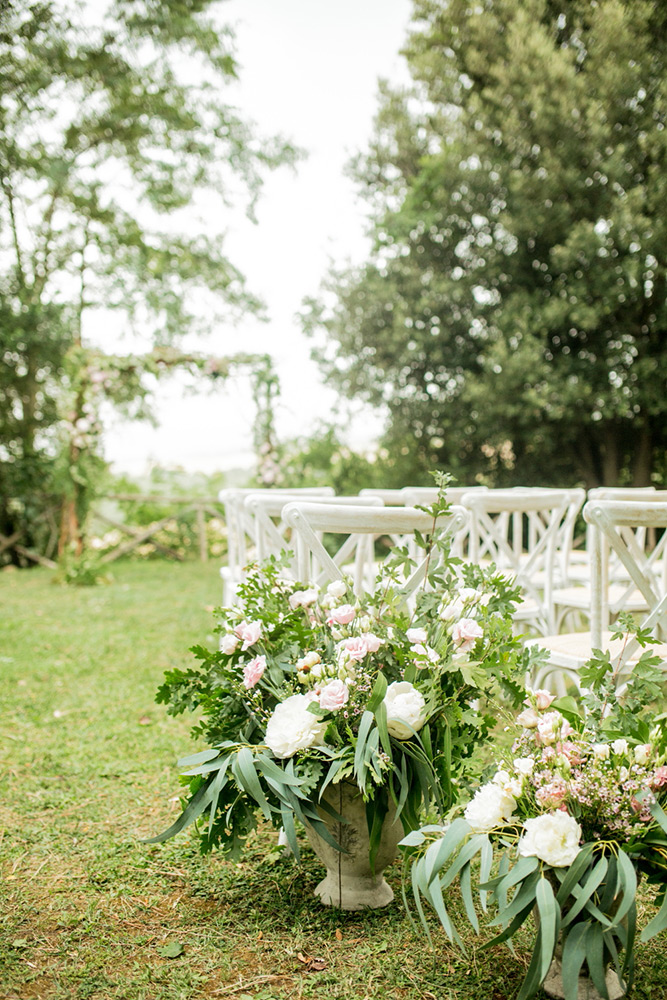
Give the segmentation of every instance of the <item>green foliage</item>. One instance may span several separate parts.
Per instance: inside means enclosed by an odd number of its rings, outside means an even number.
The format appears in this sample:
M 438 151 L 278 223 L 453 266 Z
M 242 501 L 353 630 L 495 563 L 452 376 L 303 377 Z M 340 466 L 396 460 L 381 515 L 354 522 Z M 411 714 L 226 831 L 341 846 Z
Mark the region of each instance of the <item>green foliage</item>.
M 417 0 L 405 53 L 414 84 L 406 90 L 383 86 L 374 142 L 353 168 L 372 215 L 375 246 L 365 266 L 331 275 L 321 300 L 306 305 L 305 328 L 329 339 L 318 355 L 327 378 L 345 394 L 388 407 L 391 421 L 385 444 L 394 453 L 407 446 L 416 472 L 427 467 L 448 467 L 462 482 L 481 478 L 492 485 L 523 483 L 646 484 L 664 475 L 666 301 L 665 154 L 666 42 L 664 5 L 656 0 L 573 0 L 567 4 L 535 0 L 493 0 L 478 6 L 447 0 Z
M 85 11 L 72 1 L 36 3 L 21 0 L 5 9 L 0 29 L 0 352 L 0 531 L 30 530 L 30 517 L 18 518 L 11 500 L 18 497 L 24 508 L 45 507 L 50 495 L 63 488 L 63 473 L 51 468 L 65 435 L 64 465 L 71 470 L 75 505 L 86 504 L 85 487 L 96 475 L 88 466 L 93 443 L 76 444 L 77 424 L 91 424 L 83 409 L 93 368 L 95 390 L 135 415 L 145 411 L 141 376 L 146 367 L 158 374 L 174 363 L 167 345 L 188 333 L 208 332 L 222 321 L 262 307 L 222 249 L 221 237 L 203 222 L 195 237 L 184 234 L 204 203 L 208 222 L 232 200 L 244 200 L 250 216 L 266 170 L 294 161 L 298 153 L 281 138 L 259 138 L 221 96 L 236 74 L 232 34 L 219 20 L 220 0 L 150 2 L 121 0 Z M 80 349 L 85 315 L 99 307 L 116 311 L 128 325 L 140 324 L 148 340 L 161 348 L 139 364 L 135 358 L 90 357 Z M 189 357 L 190 368 L 201 367 L 204 359 Z M 95 438 L 98 431 L 87 425 L 83 435 Z M 208 374 L 225 374 L 224 364 Z

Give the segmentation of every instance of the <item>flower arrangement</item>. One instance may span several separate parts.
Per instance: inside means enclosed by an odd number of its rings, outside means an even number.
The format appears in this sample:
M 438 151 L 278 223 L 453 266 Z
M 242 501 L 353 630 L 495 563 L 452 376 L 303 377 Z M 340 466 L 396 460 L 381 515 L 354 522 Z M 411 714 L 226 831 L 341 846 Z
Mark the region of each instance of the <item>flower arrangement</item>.
M 444 892 L 458 877 L 468 919 L 477 933 L 480 929 L 472 888 L 473 858 L 480 862 L 474 869 L 481 910 L 489 915 L 489 896 L 496 913 L 487 923 L 501 930 L 485 947 L 509 940 L 536 913 L 538 929 L 532 958 L 518 1000 L 531 998 L 549 975 L 555 979 L 549 994 L 577 1000 L 580 975 L 587 973 L 600 997 L 622 996 L 632 983 L 638 877 L 658 885 L 661 908 L 641 934 L 645 941 L 667 927 L 667 765 L 667 717 L 656 712 L 664 681 L 659 658 L 645 650 L 626 685 L 617 689 L 618 677 L 608 655 L 596 654 L 581 670 L 581 696 L 559 698 L 544 690 L 528 691 L 523 710 L 516 719 L 512 746 L 458 816 L 445 827 L 426 826 L 403 839 L 418 912 L 424 921 L 422 899 L 431 903 L 451 941 L 463 945 L 445 904 Z M 621 627 L 646 645 L 650 637 L 625 617 Z
M 284 831 L 295 857 L 300 856 L 294 820 L 309 825 L 337 848 L 321 814 L 332 813 L 323 796 L 326 790 L 344 781 L 355 783 L 365 802 L 372 864 L 383 819 L 392 804 L 406 831 L 417 828 L 422 813 L 435 803 L 440 811 L 451 808 L 477 765 L 476 749 L 497 723 L 497 698 L 520 699 L 522 677 L 531 656 L 513 634 L 511 616 L 519 595 L 509 582 L 493 570 L 464 564 L 450 556 L 448 543 L 435 533 L 416 541 L 427 550 L 428 568 L 422 588 L 409 595 L 403 584 L 415 566 L 405 550 L 399 549 L 383 562 L 374 593 L 356 598 L 347 579 L 336 580 L 323 589 L 287 577 L 288 554 L 252 569 L 240 589 L 237 605 L 216 610 L 219 649 L 194 648 L 198 666 L 168 671 L 156 697 L 174 714 L 197 709 L 201 714 L 192 734 L 209 747 L 180 761 L 189 790 L 181 817 L 152 843 L 165 840 L 195 821 L 203 852 L 216 847 L 237 858 L 260 815 Z M 434 517 L 446 509 L 442 502 L 432 508 Z

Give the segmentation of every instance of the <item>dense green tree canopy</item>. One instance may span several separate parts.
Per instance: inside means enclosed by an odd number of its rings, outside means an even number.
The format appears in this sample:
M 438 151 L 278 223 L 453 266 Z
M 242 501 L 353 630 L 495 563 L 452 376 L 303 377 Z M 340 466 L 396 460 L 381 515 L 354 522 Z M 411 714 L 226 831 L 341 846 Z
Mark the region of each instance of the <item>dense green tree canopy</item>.
M 305 312 L 306 329 L 328 335 L 319 355 L 325 371 L 342 391 L 388 406 L 391 420 L 387 441 L 396 450 L 412 450 L 416 468 L 439 462 L 465 481 L 482 476 L 493 482 L 645 483 L 665 473 L 667 394 L 667 157 L 667 8 L 658 0 L 422 0 L 415 0 L 412 30 L 405 51 L 415 86 L 403 91 L 384 85 L 374 143 L 353 169 L 370 207 L 374 249 L 365 267 L 332 275 L 324 295 Z
M 57 401 L 76 389 L 77 372 L 71 370 L 81 346 L 82 318 L 95 307 L 117 310 L 128 327 L 137 323 L 155 345 L 167 346 L 186 333 L 207 331 L 261 306 L 224 250 L 223 235 L 230 205 L 245 204 L 250 215 L 265 170 L 296 159 L 296 151 L 281 138 L 258 137 L 225 98 L 225 90 L 237 75 L 232 36 L 220 18 L 225 6 L 220 0 L 108 0 L 79 3 L 74 0 L 19 0 L 0 4 L 0 354 L 3 362 L 0 384 L 0 531 L 11 530 L 16 511 L 7 502 L 47 483 L 47 458 L 55 453 Z M 115 400 L 131 406 L 135 396 L 121 383 Z

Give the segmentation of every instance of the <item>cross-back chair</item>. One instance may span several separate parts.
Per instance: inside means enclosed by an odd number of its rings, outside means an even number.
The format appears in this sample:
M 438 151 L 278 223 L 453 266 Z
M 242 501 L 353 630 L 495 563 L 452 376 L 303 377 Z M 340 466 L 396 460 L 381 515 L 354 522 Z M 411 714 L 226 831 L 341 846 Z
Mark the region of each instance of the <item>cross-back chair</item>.
M 434 530 L 451 537 L 465 528 L 467 514 L 461 507 L 454 507 L 449 514 L 434 520 L 429 514 L 412 508 L 323 505 L 293 501 L 283 510 L 283 518 L 293 530 L 292 542 L 296 550 L 298 579 L 320 586 L 352 575 L 354 592 L 360 594 L 373 590 L 377 568 L 373 551 L 374 542 L 383 536 L 413 538 L 415 530 L 427 535 Z M 424 556 L 405 584 L 406 595 L 411 595 L 423 580 L 428 569 L 427 560 Z M 332 555 L 322 542 L 322 534 L 342 536 L 344 540 Z
M 221 490 L 217 498 L 224 507 L 228 549 L 226 566 L 221 567 L 220 573 L 223 584 L 222 605 L 232 604 L 238 584 L 244 579 L 246 565 L 249 560 L 249 550 L 254 544 L 252 523 L 243 503 L 246 496 L 260 492 L 277 496 L 287 496 L 296 498 L 319 496 L 332 496 L 336 491 L 331 487 L 281 488 L 268 488 L 264 490 L 253 488 L 229 488 Z
M 596 649 L 609 652 L 616 669 L 619 684 L 625 681 L 640 653 L 636 640 L 612 640 L 614 618 L 621 611 L 635 611 L 630 601 L 625 607 L 611 603 L 609 596 L 614 580 L 610 569 L 616 560 L 624 568 L 629 580 L 628 593 L 637 591 L 643 599 L 643 609 L 634 615 L 656 638 L 655 652 L 667 662 L 667 502 L 644 497 L 630 501 L 597 499 L 589 501 L 584 508 L 584 519 L 591 527 L 591 562 L 592 580 L 589 614 L 591 627 L 587 631 L 549 635 L 528 642 L 548 652 L 548 663 L 532 678 L 535 686 L 547 685 L 562 693 L 569 682 L 578 684 L 578 671 Z
M 470 512 L 466 559 L 479 564 L 492 563 L 521 588 L 523 599 L 513 616 L 517 625 L 529 625 L 542 634 L 552 631 L 553 617 L 552 593 L 557 556 L 573 501 L 572 491 L 543 489 L 509 489 L 505 490 L 490 490 L 464 494 L 460 504 Z

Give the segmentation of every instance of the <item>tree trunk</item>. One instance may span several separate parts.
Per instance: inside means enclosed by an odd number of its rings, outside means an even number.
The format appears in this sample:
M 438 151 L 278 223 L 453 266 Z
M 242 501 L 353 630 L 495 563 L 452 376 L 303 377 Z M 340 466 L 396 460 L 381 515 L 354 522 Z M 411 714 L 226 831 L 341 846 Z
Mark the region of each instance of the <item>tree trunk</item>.
M 636 487 L 651 486 L 651 481 L 652 463 L 653 453 L 652 436 L 650 427 L 645 424 L 641 428 L 637 437 L 634 456 L 632 485 Z

